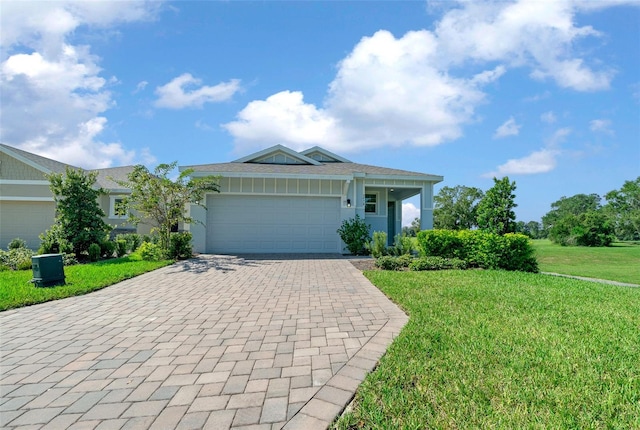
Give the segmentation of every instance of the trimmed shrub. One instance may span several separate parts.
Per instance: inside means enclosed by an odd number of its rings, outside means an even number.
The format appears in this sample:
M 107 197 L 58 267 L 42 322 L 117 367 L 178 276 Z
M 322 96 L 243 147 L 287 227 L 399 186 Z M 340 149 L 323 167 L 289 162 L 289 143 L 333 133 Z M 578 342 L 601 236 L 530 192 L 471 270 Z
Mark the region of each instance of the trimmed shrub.
M 90 261 L 93 262 L 97 261 L 100 257 L 101 253 L 101 249 L 100 245 L 96 243 L 93 243 L 89 246 L 88 251 L 88 256 Z
M 127 252 L 129 247 L 127 241 L 123 239 L 116 239 L 115 243 L 116 245 L 116 253 L 117 257 L 123 257 Z
M 467 263 L 463 260 L 456 258 L 447 258 L 435 256 L 431 257 L 423 257 L 415 259 L 409 264 L 409 269 L 413 271 L 437 270 L 454 269 L 463 270 L 467 268 Z
M 366 224 L 364 220 L 357 215 L 353 218 L 343 221 L 341 226 L 337 231 L 349 252 L 354 255 L 366 255 L 366 245 L 371 239 L 369 234 L 370 226 Z
M 27 245 L 25 240 L 18 238 L 14 238 L 9 242 L 8 247 L 9 250 L 14 249 L 23 249 L 27 248 Z
M 425 230 L 418 233 L 417 236 L 418 247 L 422 256 L 434 256 L 449 257 L 464 258 L 463 253 L 463 244 L 456 231 L 446 230 Z
M 108 240 L 103 240 L 105 241 L 100 242 L 100 255 L 104 258 L 112 258 L 116 249 L 116 243 L 112 241 Z
M 142 242 L 142 236 L 138 234 L 134 233 L 127 233 L 125 234 L 119 234 L 115 237 L 117 243 L 118 240 L 124 240 L 126 243 L 126 251 L 135 252 Z
M 164 252 L 160 246 L 151 242 L 143 242 L 135 253 L 138 253 L 143 260 L 150 261 L 159 261 L 165 258 Z
M 386 244 L 387 242 L 387 236 L 386 232 L 378 231 L 373 232 L 373 240 L 366 243 L 366 248 L 374 258 L 378 258 L 383 256 L 387 254 Z
M 538 265 L 534 255 L 534 250 L 528 237 L 518 233 L 510 233 L 503 236 L 493 233 L 475 230 L 448 231 L 440 230 L 418 232 L 418 243 L 422 256 L 433 256 L 465 260 L 469 266 L 490 269 L 498 269 L 538 272 Z
M 404 255 L 400 256 L 383 256 L 375 260 L 375 266 L 383 270 L 390 270 L 395 271 L 404 269 L 408 267 L 411 263 L 413 259 L 410 255 Z
M 180 232 L 176 233 L 172 233 L 170 237 L 169 257 L 173 259 L 177 259 L 179 260 L 191 258 L 193 255 L 192 242 L 192 234 L 189 232 Z

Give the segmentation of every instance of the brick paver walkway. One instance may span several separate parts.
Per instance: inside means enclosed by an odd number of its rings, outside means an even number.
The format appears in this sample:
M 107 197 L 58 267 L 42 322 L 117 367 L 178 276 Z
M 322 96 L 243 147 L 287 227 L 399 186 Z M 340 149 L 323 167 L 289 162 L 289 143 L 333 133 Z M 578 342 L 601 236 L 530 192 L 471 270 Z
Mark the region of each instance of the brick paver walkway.
M 343 408 L 408 318 L 345 259 L 264 259 L 206 255 L 199 259 L 181 263 L 129 280 L 95 293 L 0 313 L 1 368 L 0 383 L 0 428 L 59 429 L 197 429 L 201 428 L 324 429 Z

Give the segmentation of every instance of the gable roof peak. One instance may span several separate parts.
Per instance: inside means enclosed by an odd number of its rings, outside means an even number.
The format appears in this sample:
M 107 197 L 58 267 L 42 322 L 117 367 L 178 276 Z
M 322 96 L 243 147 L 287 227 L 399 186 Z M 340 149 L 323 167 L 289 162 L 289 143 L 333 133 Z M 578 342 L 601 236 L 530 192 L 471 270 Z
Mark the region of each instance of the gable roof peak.
M 246 163 L 269 164 L 293 164 L 316 165 L 320 165 L 320 162 L 306 156 L 282 145 L 278 144 L 273 146 L 249 155 L 233 161 L 233 163 Z
M 321 162 L 338 162 L 351 163 L 351 161 L 345 158 L 323 148 L 319 146 L 316 146 L 300 152 L 300 154 L 307 156 Z

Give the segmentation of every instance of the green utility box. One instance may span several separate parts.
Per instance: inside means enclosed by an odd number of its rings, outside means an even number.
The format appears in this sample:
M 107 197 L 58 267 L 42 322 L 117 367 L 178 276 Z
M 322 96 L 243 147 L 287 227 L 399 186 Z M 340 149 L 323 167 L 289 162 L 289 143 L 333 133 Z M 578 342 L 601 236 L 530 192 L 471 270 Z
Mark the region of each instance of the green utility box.
M 63 264 L 63 258 L 62 254 L 43 254 L 43 255 L 32 256 L 33 283 L 39 287 L 45 287 L 65 284 L 65 278 Z

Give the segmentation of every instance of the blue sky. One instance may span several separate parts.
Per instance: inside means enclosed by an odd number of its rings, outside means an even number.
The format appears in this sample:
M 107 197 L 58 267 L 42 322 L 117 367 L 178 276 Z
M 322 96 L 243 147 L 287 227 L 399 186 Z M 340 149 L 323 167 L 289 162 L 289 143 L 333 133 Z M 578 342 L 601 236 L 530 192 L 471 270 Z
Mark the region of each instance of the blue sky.
M 229 161 L 278 143 L 300 151 L 317 144 L 357 162 L 442 175 L 446 180 L 437 187 L 463 185 L 489 189 L 493 176 L 508 176 L 517 183 L 518 220 L 539 220 L 560 197 L 583 193 L 604 194 L 640 174 L 640 1 L 518 1 L 492 2 L 417 1 L 177 2 L 58 2 L 2 1 L 0 7 L 2 116 L 0 122 L 0 141 L 85 168 L 175 161 L 182 165 Z M 412 219 L 415 200 L 404 205 L 406 220 Z

